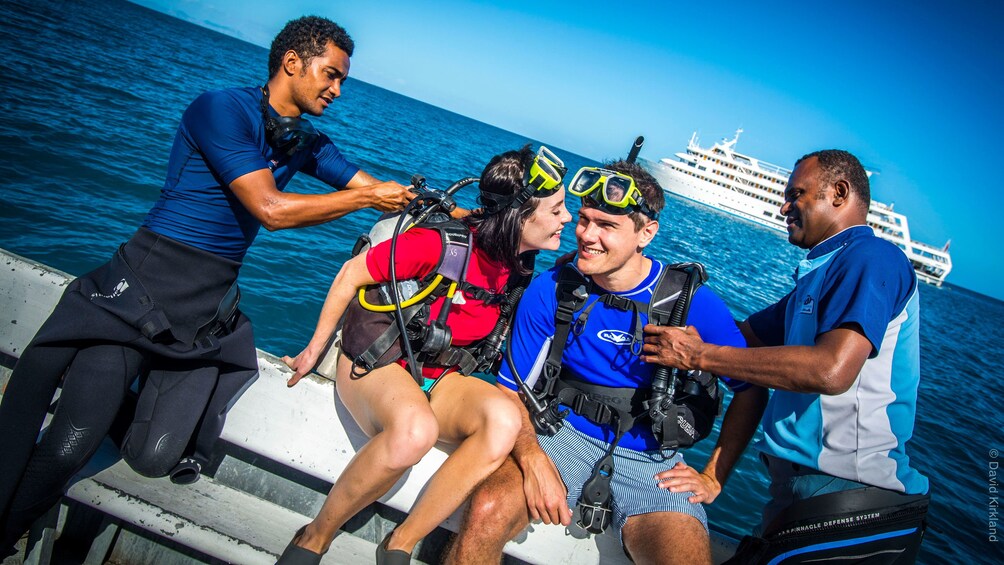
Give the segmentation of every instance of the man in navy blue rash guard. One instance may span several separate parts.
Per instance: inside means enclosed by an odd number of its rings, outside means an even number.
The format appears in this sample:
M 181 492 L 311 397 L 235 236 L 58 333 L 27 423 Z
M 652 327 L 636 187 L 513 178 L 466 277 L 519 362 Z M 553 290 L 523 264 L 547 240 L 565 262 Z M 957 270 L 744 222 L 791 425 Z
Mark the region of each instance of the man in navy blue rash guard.
M 0 525 L 0 557 L 9 554 L 20 535 L 59 498 L 66 483 L 97 450 L 137 374 L 142 385 L 135 416 L 122 445 L 122 455 L 141 475 L 170 475 L 179 482 L 195 481 L 222 427 L 226 411 L 258 374 L 251 322 L 238 311 L 236 280 L 242 259 L 262 225 L 269 231 L 320 224 L 365 207 L 396 212 L 414 196 L 397 182 L 381 182 L 347 161 L 327 136 L 318 133 L 301 115 L 319 116 L 341 94 L 354 44 L 343 28 L 324 18 L 307 17 L 289 22 L 273 41 L 268 60 L 269 79 L 265 86 L 208 92 L 198 97 L 183 114 L 170 156 L 167 179 L 160 197 L 135 235 L 103 266 L 72 282 L 58 306 L 20 357 L 0 405 Z M 324 194 L 289 194 L 282 190 L 299 170 L 342 190 Z M 51 426 L 38 444 L 34 442 L 56 387 L 62 379 L 62 393 Z
M 810 252 L 796 268 L 793 291 L 739 325 L 751 347 L 740 349 L 705 343 L 707 337 L 700 328 L 647 327 L 643 359 L 690 369 L 721 371 L 774 390 L 763 417 L 764 438 L 756 444 L 769 473 L 771 499 L 764 509 L 762 522 L 744 542 L 732 563 L 811 563 L 852 560 L 856 563 L 913 563 L 924 533 L 929 481 L 912 466 L 905 447 L 913 432 L 920 376 L 918 279 L 905 254 L 895 245 L 876 236 L 866 222 L 870 200 L 869 179 L 858 159 L 844 150 L 822 150 L 799 158 L 788 182 L 781 214 L 786 215 L 789 242 Z
M 766 398 L 766 390 L 723 377 L 735 394 L 724 419 L 719 440 L 703 472 L 684 464 L 682 452 L 663 450 L 651 431 L 651 420 L 642 416 L 620 440 L 614 453 L 615 469 L 611 484 L 614 527 L 619 530 L 624 547 L 636 563 L 711 563 L 710 546 L 703 504 L 713 501 L 755 430 Z M 447 563 L 498 563 L 506 541 L 518 534 L 531 519 L 568 526 L 573 518 L 570 507 L 577 502 L 586 479 L 614 436 L 612 426 L 598 425 L 572 411 L 555 436 L 538 435 L 527 416 L 511 457 L 473 493 L 460 533 L 448 553 Z M 642 253 L 658 232 L 659 222 L 634 208 L 599 207 L 597 198 L 584 196 L 576 230 L 578 246 L 575 268 L 607 293 L 647 303 L 666 264 Z M 576 380 L 602 386 L 649 389 L 655 367 L 642 361 L 626 338 L 638 322 L 633 312 L 609 307 L 592 294 L 574 314 L 578 321 L 588 309 L 588 319 L 579 331 L 570 332 L 561 357 L 563 371 L 569 371 Z M 536 278 L 521 298 L 509 343 L 515 368 L 524 379 L 529 375 L 544 341 L 555 334 L 559 266 Z M 693 297 L 687 323 L 697 326 L 715 343 L 743 348 L 744 341 L 723 301 L 709 287 L 701 286 Z M 620 161 L 605 167 L 633 178 L 643 199 L 656 216 L 665 204 L 662 190 L 648 173 L 636 164 Z M 527 410 L 516 394 L 517 383 L 505 363 L 497 381 L 526 417 Z M 647 313 L 642 311 L 640 324 L 647 323 Z

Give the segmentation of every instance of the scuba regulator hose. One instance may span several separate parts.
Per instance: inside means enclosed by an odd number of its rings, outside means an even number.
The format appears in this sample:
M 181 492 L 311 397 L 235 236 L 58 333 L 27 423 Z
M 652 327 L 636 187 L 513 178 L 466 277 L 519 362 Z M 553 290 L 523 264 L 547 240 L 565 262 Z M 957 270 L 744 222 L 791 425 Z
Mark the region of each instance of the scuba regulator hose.
M 580 518 L 577 524 L 585 530 L 593 534 L 601 534 L 610 524 L 612 519 L 610 482 L 614 471 L 613 453 L 624 431 L 618 417 L 616 437 L 604 455 L 594 466 L 593 472 L 584 484 L 577 504 L 580 514 Z M 561 410 L 557 398 L 542 402 L 533 391 L 531 386 L 524 381 L 516 369 L 512 356 L 511 347 L 506 346 L 505 359 L 522 393 L 534 426 L 537 432 L 552 436 L 558 433 L 566 416 L 571 412 L 567 409 Z
M 569 414 L 569 410 L 559 410 L 557 399 L 547 402 L 540 399 L 529 384 L 524 380 L 516 369 L 511 350 L 511 345 L 507 344 L 505 348 L 505 360 L 522 393 L 536 431 L 540 433 L 552 436 L 558 433 L 565 417 Z
M 436 211 L 441 210 L 448 214 L 456 208 L 456 204 L 452 197 L 460 189 L 479 180 L 475 177 L 468 177 L 457 181 L 444 191 L 429 191 L 425 194 L 421 194 L 411 201 L 399 215 L 391 240 L 390 259 L 390 271 L 391 285 L 389 290 L 393 306 L 394 315 L 401 337 L 402 349 L 405 354 L 412 377 L 421 388 L 424 384 L 424 379 L 417 365 L 407 332 L 403 311 L 403 307 L 409 306 L 417 301 L 411 301 L 406 305 L 402 305 L 398 295 L 398 283 L 396 271 L 396 262 L 397 236 L 423 221 Z M 426 179 L 421 175 L 412 175 L 411 183 L 421 192 L 426 189 Z M 402 230 L 410 211 L 424 204 L 428 205 Z M 423 298 L 433 291 L 442 279 L 439 275 L 421 294 Z M 360 300 L 364 289 L 360 289 Z
M 660 366 L 655 369 L 651 386 L 652 394 L 649 400 L 644 404 L 648 408 L 653 434 L 658 438 L 670 437 L 664 434 L 664 425 L 676 426 L 675 415 L 672 419 L 668 418 L 673 407 L 679 380 L 680 369 Z M 701 266 L 696 273 L 692 272 L 688 278 L 686 287 L 674 306 L 668 322 L 669 326 L 679 327 L 683 325 L 689 313 L 691 299 L 697 288 L 706 276 Z M 672 450 L 678 446 L 670 446 Z

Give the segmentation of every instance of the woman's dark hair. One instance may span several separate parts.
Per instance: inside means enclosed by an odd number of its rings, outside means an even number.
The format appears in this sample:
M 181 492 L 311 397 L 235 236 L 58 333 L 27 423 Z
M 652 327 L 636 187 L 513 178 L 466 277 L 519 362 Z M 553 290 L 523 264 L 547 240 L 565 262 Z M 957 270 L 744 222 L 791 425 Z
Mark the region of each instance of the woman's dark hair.
M 475 243 L 490 259 L 503 265 L 515 274 L 527 275 L 532 274 L 521 259 L 519 252 L 522 230 L 526 221 L 537 208 L 540 198 L 533 196 L 517 208 L 507 207 L 500 211 L 489 215 L 484 212 L 484 207 L 473 213 L 463 221 L 475 231 Z M 479 184 L 481 193 L 490 193 L 495 195 L 508 196 L 516 194 L 523 189 L 526 170 L 532 163 L 534 154 L 528 145 L 519 150 L 508 151 L 493 157 L 486 166 L 481 175 Z
M 268 68 L 269 78 L 274 77 L 279 70 L 283 56 L 291 49 L 307 64 L 313 57 L 323 55 L 327 48 L 327 43 L 330 42 L 343 51 L 351 58 L 355 44 L 344 28 L 326 18 L 315 16 L 305 16 L 294 20 L 289 21 L 274 39 L 271 45 L 268 61 Z

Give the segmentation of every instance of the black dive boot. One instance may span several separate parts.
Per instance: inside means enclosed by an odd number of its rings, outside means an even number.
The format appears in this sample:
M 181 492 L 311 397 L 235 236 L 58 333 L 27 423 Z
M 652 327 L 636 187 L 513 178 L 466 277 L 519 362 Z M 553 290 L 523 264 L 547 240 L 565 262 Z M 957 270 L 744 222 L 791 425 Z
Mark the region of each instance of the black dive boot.
M 18 551 L 17 546 L 11 546 L 6 548 L 0 547 L 0 561 L 5 560 L 9 557 L 17 555 Z
M 9 532 L 11 531 L 4 531 L 4 528 L 0 527 L 0 561 L 4 561 L 8 558 L 17 555 L 20 551 L 18 544 L 23 538 L 28 538 L 28 531 L 26 531 L 16 537 Z M 0 526 L 3 526 L 3 521 L 0 521 Z
M 305 530 L 306 526 L 302 526 L 296 533 L 277 561 L 275 565 L 319 565 L 323 555 L 296 545 L 295 541 L 301 537 Z
M 376 565 L 410 565 L 411 554 L 401 550 L 388 550 L 387 545 L 393 532 L 393 529 L 376 548 Z

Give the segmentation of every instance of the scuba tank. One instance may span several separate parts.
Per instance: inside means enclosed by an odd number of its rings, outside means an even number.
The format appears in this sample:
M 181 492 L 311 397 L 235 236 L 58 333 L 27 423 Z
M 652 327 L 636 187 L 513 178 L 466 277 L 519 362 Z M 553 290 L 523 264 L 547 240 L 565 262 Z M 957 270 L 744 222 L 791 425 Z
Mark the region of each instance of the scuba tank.
M 414 340 L 422 341 L 421 352 L 426 359 L 447 351 L 452 341 L 445 319 L 450 304 L 444 305 L 440 318 L 426 325 L 417 323 L 428 311 L 428 304 L 445 294 L 451 304 L 454 297 L 461 299 L 456 293 L 465 273 L 471 245 L 469 230 L 450 216 L 456 205 L 453 196 L 458 190 L 480 179 L 469 176 L 454 183 L 444 191 L 430 189 L 421 175 L 413 175 L 412 184 L 417 195 L 402 212 L 385 214 L 374 224 L 369 233 L 360 236 L 352 250 L 354 256 L 379 243 L 391 241 L 390 266 L 391 281 L 361 289 L 346 311 L 341 322 L 363 330 L 340 338 L 340 349 L 354 360 L 353 373 L 361 376 L 373 369 L 390 363 L 400 358 L 406 358 L 413 377 L 420 386 L 424 381 L 410 343 Z M 416 226 L 438 229 L 443 237 L 444 252 L 448 249 L 435 272 L 421 280 L 398 281 L 395 266 L 397 236 Z M 336 348 L 329 347 L 316 370 L 332 379 L 337 359 Z M 455 258 L 447 261 L 446 255 Z
M 352 257 L 368 248 L 388 240 L 421 223 L 442 223 L 451 220 L 450 214 L 457 206 L 452 196 L 461 188 L 478 181 L 477 177 L 467 177 L 454 183 L 444 191 L 440 191 L 428 188 L 425 177 L 417 173 L 411 177 L 411 183 L 418 196 L 401 212 L 384 213 L 374 224 L 368 233 L 360 236 L 352 250 Z

